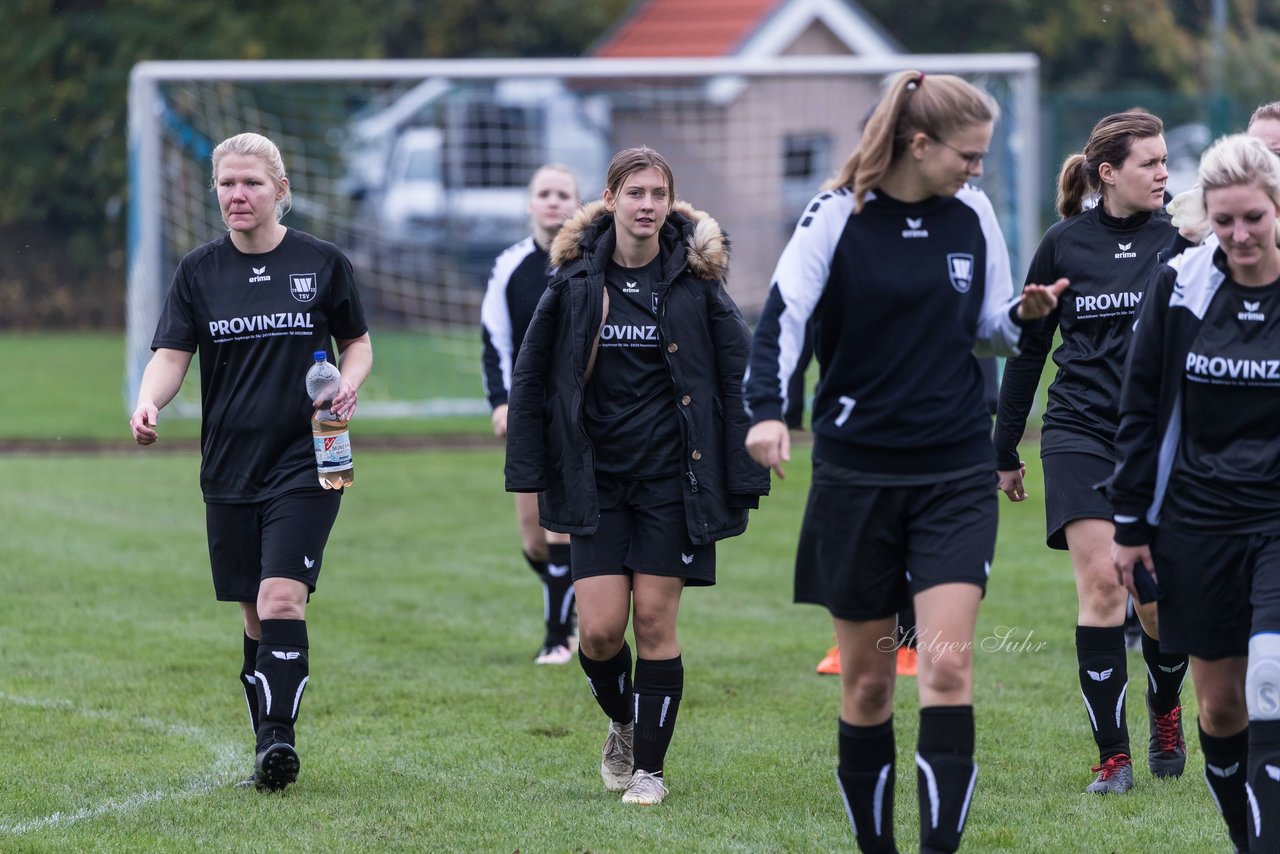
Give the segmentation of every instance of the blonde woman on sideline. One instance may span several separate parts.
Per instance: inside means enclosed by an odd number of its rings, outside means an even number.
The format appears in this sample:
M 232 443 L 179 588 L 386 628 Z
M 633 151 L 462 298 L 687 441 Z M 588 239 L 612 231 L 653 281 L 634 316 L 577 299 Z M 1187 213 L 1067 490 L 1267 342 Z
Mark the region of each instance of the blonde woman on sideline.
M 492 425 L 496 436 L 505 439 L 512 369 L 535 308 L 548 283 L 550 244 L 568 216 L 581 204 L 577 181 L 570 168 L 560 164 L 547 164 L 536 170 L 530 182 L 528 207 L 533 233 L 497 256 L 481 307 L 483 357 L 482 364 L 486 395 L 492 409 Z M 572 660 L 576 642 L 573 622 L 574 599 L 568 534 L 545 530 L 539 523 L 537 497 L 532 493 L 518 493 L 514 496 L 523 557 L 542 582 L 545 635 L 534 664 L 567 664 Z

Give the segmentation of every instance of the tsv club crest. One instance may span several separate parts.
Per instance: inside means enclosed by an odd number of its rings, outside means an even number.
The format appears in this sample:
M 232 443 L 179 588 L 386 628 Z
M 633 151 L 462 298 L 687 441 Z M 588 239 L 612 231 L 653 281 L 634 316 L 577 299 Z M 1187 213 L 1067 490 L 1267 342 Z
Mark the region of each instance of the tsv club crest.
M 314 274 L 290 274 L 290 290 L 294 298 L 300 302 L 306 303 L 310 301 L 316 296 L 317 288 L 316 281 L 318 277 Z
M 974 262 L 974 256 L 969 253 L 949 253 L 947 257 L 949 275 L 952 286 L 960 293 L 967 293 L 970 289 L 972 282 Z

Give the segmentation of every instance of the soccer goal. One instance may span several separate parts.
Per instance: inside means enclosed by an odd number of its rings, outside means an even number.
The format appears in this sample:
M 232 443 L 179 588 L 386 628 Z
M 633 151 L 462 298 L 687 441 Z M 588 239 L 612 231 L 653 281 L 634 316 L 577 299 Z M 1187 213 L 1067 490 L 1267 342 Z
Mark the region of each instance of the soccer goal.
M 767 59 L 145 62 L 133 68 L 129 100 L 130 207 L 125 406 L 131 409 L 171 273 L 184 253 L 224 232 L 211 186 L 210 155 L 218 141 L 245 130 L 263 133 L 281 146 L 295 200 L 284 222 L 338 244 L 353 262 L 375 345 L 376 368 L 362 393 L 361 414 L 430 416 L 486 412 L 480 376 L 479 307 L 491 263 L 499 251 L 528 233 L 525 186 L 539 163 L 563 162 L 575 170 L 586 199 L 598 197 L 607 163 L 617 149 L 643 144 L 661 151 L 673 165 L 679 197 L 717 217 L 732 241 L 729 289 L 751 322 L 764 301 L 774 263 L 805 203 L 851 151 L 885 76 L 906 68 L 960 74 L 989 90 L 1003 109 L 981 183 L 1000 216 L 1018 274 L 1039 239 L 1038 62 L 1031 54 L 860 57 L 795 56 Z M 181 414 L 198 413 L 197 384 L 190 382 L 174 405 Z

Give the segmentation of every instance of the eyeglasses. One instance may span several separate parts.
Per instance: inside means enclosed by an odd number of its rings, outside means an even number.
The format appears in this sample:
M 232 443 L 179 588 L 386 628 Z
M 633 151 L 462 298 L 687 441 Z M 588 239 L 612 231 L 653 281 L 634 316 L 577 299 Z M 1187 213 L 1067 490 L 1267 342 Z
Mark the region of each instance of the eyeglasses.
M 968 152 L 958 149 L 939 139 L 932 140 L 951 150 L 961 157 L 967 164 L 971 168 L 976 168 L 981 165 L 988 152 Z

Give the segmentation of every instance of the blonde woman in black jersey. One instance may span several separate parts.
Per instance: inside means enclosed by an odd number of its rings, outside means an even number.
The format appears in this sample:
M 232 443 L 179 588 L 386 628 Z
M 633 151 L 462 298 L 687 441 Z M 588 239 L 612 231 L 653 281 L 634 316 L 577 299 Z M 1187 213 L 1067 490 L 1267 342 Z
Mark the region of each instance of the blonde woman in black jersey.
M 1162 121 L 1149 113 L 1133 111 L 1107 115 L 1095 125 L 1082 152 L 1068 157 L 1060 169 L 1058 211 L 1062 219 L 1048 230 L 1031 263 L 1027 281 L 1067 279 L 1071 285 L 1038 334 L 1029 338 L 1020 355 L 1007 363 L 1001 388 L 995 438 L 1001 490 L 1015 503 L 1027 499 L 1017 448 L 1056 332 L 1062 339 L 1052 356 L 1059 369 L 1049 391 L 1041 442 L 1048 546 L 1070 552 L 1079 603 L 1075 633 L 1079 683 L 1099 757 L 1088 792 L 1102 794 L 1128 791 L 1134 782 L 1125 710 L 1128 676 L 1124 632 L 1127 592 L 1116 582 L 1110 556 L 1112 507 L 1093 486 L 1108 477 L 1114 464 L 1121 372 L 1138 306 L 1153 270 L 1169 257 L 1178 235 L 1163 209 L 1168 174 Z M 1185 657 L 1160 652 L 1154 604 L 1139 604 L 1149 725 L 1148 768 L 1155 777 L 1176 777 L 1182 773 L 1186 758 L 1178 696 L 1187 671 Z M 1087 197 L 1096 198 L 1098 204 L 1085 208 Z
M 242 682 L 256 739 L 255 775 L 244 783 L 278 791 L 296 781 L 300 766 L 294 728 L 310 671 L 306 608 L 321 571 L 325 546 L 339 509 L 342 491 L 320 488 L 309 420 L 324 405 L 345 420 L 355 415 L 359 389 L 372 368 L 372 347 L 350 263 L 335 245 L 281 224 L 292 194 L 280 152 L 271 139 L 246 132 L 222 141 L 212 152 L 213 184 L 227 234 L 188 253 L 178 265 L 152 343 L 154 354 L 144 372 L 130 426 L 135 442 L 148 446 L 158 441 L 157 414 L 179 391 L 194 354 L 199 351 L 202 411 L 200 476 L 215 593 L 219 600 L 239 602 L 244 632 Z M 343 383 L 330 402 L 309 400 L 303 383 L 315 351 L 337 352 Z
M 1242 134 L 1222 138 L 1203 155 L 1199 171 L 1200 207 L 1216 240 L 1186 251 L 1159 272 L 1143 302 L 1125 370 L 1116 445 L 1120 456 L 1109 489 L 1115 507 L 1114 568 L 1119 581 L 1137 596 L 1145 589 L 1157 597 L 1163 649 L 1189 655 L 1198 708 L 1205 777 L 1238 851 L 1280 851 L 1280 428 L 1280 163 L 1260 140 Z

